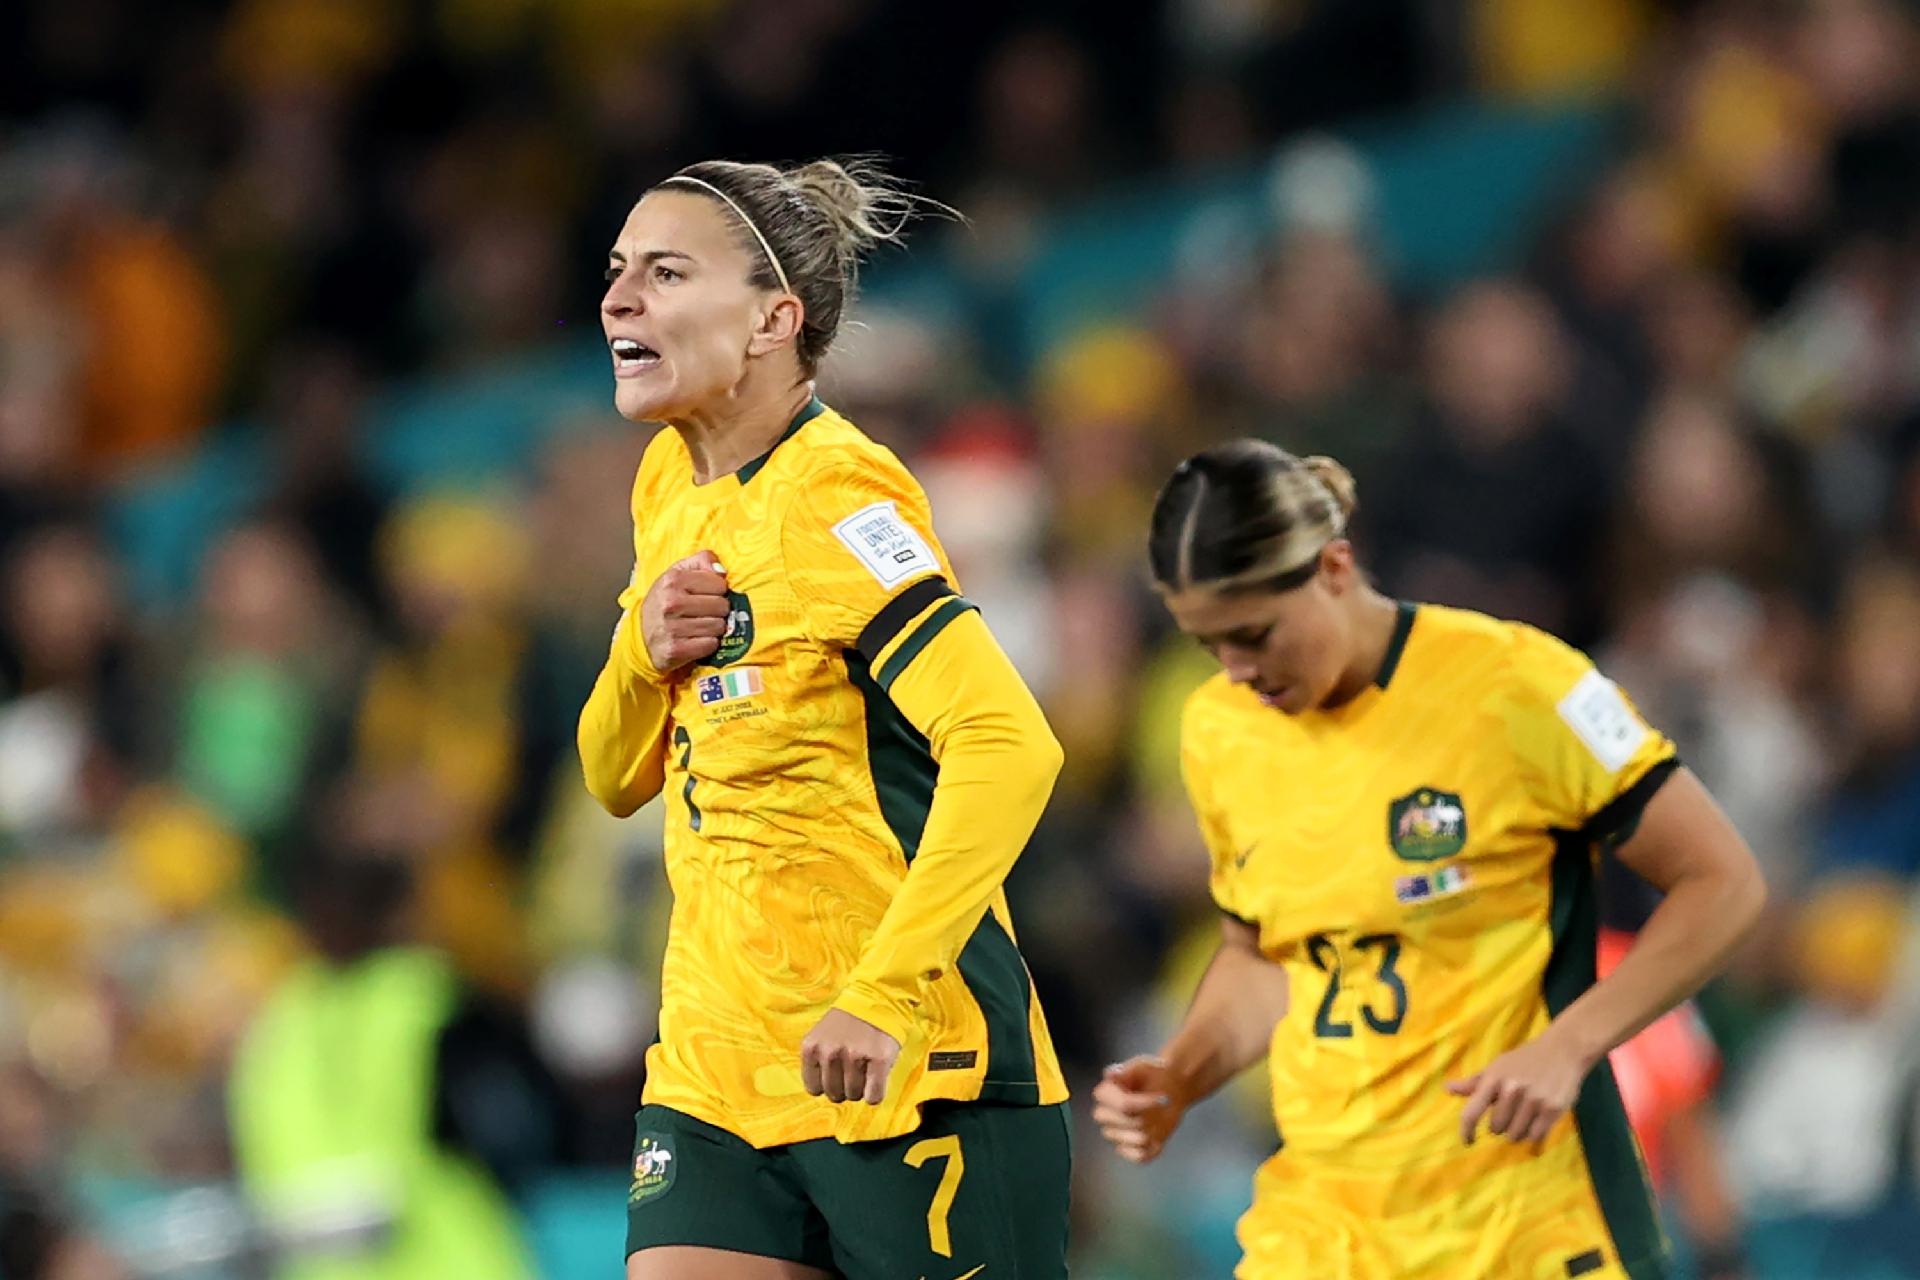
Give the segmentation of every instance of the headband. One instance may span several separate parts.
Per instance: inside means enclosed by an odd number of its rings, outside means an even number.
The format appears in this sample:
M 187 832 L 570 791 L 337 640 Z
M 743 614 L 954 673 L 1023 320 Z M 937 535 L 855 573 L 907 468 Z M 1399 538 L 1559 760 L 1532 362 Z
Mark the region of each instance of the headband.
M 727 205 L 753 234 L 771 265 L 783 291 L 793 293 L 784 269 L 766 237 L 740 204 L 715 185 L 700 178 L 689 175 L 680 174 L 667 178 L 658 185 L 664 186 L 670 183 L 688 183 L 704 189 Z

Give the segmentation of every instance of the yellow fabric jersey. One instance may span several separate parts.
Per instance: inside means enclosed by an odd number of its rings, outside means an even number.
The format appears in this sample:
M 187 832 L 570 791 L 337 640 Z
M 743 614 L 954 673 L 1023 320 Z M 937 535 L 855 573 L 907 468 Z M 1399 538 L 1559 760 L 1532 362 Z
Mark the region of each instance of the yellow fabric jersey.
M 675 561 L 711 549 L 726 572 L 732 613 L 718 651 L 665 683 L 666 864 L 674 899 L 663 971 L 659 1042 L 649 1051 L 644 1098 L 718 1125 L 761 1147 L 828 1137 L 849 1141 L 895 1137 L 918 1128 L 920 1104 L 937 1099 L 1041 1104 L 1062 1101 L 1067 1093 L 998 882 L 1017 850 L 975 875 L 991 877 L 945 971 L 912 972 L 922 939 L 907 921 L 876 942 L 876 931 L 920 850 L 940 770 L 928 742 L 892 700 L 979 617 L 957 592 L 922 491 L 896 457 L 816 399 L 765 458 L 701 486 L 677 431 L 660 430 L 645 453 L 633 489 L 636 567 L 615 649 L 645 655 L 633 620 L 647 588 Z M 884 1104 L 834 1104 L 803 1091 L 798 1046 L 831 1005 L 851 1011 L 903 1040 Z M 593 751 L 591 706 L 582 726 L 583 756 Z M 940 874 L 962 880 L 967 870 L 946 864 Z M 638 757 L 647 744 L 611 744 Z
M 1376 682 L 1342 707 L 1285 717 L 1220 675 L 1194 693 L 1183 720 L 1183 769 L 1212 859 L 1211 890 L 1221 909 L 1258 927 L 1260 950 L 1289 975 L 1289 1010 L 1271 1038 L 1269 1068 L 1281 1149 L 1256 1176 L 1253 1206 L 1241 1223 L 1242 1277 L 1332 1280 L 1660 1276 L 1664 1247 L 1611 1073 L 1604 1060 L 1587 1081 L 1570 1122 L 1559 1125 L 1538 1152 L 1486 1134 L 1467 1147 L 1458 1132 L 1464 1101 L 1444 1089 L 1531 1038 L 1595 979 L 1597 849 L 1629 832 L 1646 800 L 1675 767 L 1673 748 L 1581 654 L 1533 628 L 1442 607 L 1403 605 L 1390 653 Z

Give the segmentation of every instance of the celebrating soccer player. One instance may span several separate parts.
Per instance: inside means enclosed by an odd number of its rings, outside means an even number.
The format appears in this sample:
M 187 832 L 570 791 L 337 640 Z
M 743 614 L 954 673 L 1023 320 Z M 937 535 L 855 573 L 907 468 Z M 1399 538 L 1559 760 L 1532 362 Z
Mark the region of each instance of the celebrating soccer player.
M 934 532 L 925 495 L 896 457 L 814 396 L 813 380 L 849 304 L 862 251 L 897 237 L 918 204 L 871 165 L 819 161 L 788 170 L 729 162 L 699 163 L 656 185 L 633 208 L 612 249 L 602 312 L 621 414 L 666 424 L 646 449 L 633 489 L 635 567 L 609 657 L 579 721 L 587 787 L 618 816 L 666 791 L 666 862 L 674 899 L 662 984 L 659 1043 L 650 1050 L 628 1207 L 629 1280 L 879 1280 L 1065 1276 L 1069 1162 L 1065 1086 L 1013 932 L 1002 883 L 1044 808 L 1062 756 L 1038 706 L 959 586 Z

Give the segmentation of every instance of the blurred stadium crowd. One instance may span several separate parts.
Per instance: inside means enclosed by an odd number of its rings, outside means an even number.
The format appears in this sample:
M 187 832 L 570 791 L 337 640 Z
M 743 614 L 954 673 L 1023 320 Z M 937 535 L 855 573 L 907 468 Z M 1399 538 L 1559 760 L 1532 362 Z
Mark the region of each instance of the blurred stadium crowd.
M 1153 488 L 1179 456 L 1238 433 L 1342 458 L 1359 477 L 1362 554 L 1392 592 L 1529 619 L 1591 649 L 1674 738 L 1766 862 L 1775 902 L 1760 939 L 1701 1004 L 1724 1060 L 1717 1100 L 1731 1180 L 1749 1217 L 1851 1217 L 1914 1201 L 1920 1054 L 1920 16 L 1899 0 L 1535 0 L 891 6 L 871 0 L 173 0 L 23 0 L 0 11 L 0 1241 L 6 1277 L 116 1278 L 144 1260 L 89 1209 L 98 1183 L 215 1184 L 231 1176 L 222 1080 L 251 1013 L 303 950 L 303 885 L 366 858 L 408 870 L 414 935 L 442 947 L 539 1066 L 482 1080 L 483 1106 L 539 1117 L 499 1163 L 510 1185 L 551 1167 L 606 1168 L 617 1204 L 664 917 L 657 810 L 616 824 L 580 788 L 571 735 L 631 563 L 626 489 L 645 439 L 606 411 L 558 404 L 535 457 L 483 483 L 388 485 L 367 465 L 369 404 L 425 377 L 458 383 L 593 333 L 605 243 L 643 184 L 690 160 L 881 149 L 974 226 L 926 232 L 924 254 L 982 304 L 934 313 L 876 296 L 826 378 L 825 396 L 903 453 L 927 487 L 964 583 L 1042 696 L 1069 758 L 1050 816 L 1011 886 L 1027 952 L 1076 1087 L 1174 1018 L 1213 929 L 1200 852 L 1173 761 L 1178 707 L 1209 661 L 1170 634 L 1143 582 L 1140 541 Z M 1368 173 L 1337 141 L 1287 151 L 1257 236 L 1193 237 L 1147 300 L 1008 356 L 991 302 L 1060 212 L 1134 185 L 1261 164 L 1300 130 L 1392 118 L 1465 96 L 1520 113 L 1574 100 L 1605 112 L 1608 144 L 1500 271 L 1425 291 L 1399 287 L 1372 234 Z M 1090 1275 L 1213 1275 L 1268 1127 L 1258 1099 L 1229 1102 L 1144 1178 L 1083 1153 L 1084 1261 Z M 133 591 L 116 502 L 239 432 L 265 460 L 240 518 L 224 524 L 184 592 Z M 1623 927 L 1645 906 L 1625 886 L 1611 905 Z

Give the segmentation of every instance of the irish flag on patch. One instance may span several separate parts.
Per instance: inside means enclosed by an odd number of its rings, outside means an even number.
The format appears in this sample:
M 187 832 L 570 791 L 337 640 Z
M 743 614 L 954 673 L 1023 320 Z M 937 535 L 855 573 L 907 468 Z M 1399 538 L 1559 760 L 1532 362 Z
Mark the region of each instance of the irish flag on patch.
M 1460 864 L 1448 864 L 1429 873 L 1398 877 L 1395 882 L 1396 897 L 1399 902 L 1409 904 L 1422 902 L 1456 893 L 1465 888 L 1469 880 L 1467 869 Z
M 749 667 L 702 677 L 698 683 L 699 700 L 704 705 L 755 695 L 763 692 L 763 682 L 758 668 Z

